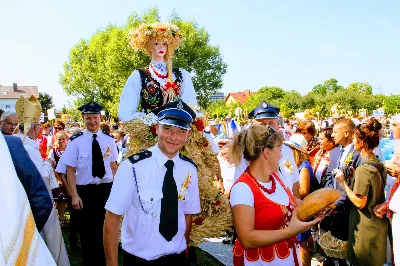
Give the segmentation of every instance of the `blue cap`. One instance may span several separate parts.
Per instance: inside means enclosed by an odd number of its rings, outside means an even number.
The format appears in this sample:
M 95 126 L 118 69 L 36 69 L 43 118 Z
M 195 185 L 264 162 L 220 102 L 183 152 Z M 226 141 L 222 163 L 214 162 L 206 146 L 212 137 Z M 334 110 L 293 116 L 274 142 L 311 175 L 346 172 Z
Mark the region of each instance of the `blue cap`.
M 93 101 L 92 101 L 85 104 L 78 108 L 79 112 L 80 110 L 82 114 L 96 114 L 100 113 L 103 108 L 103 106 Z
M 264 101 L 258 105 L 254 110 L 249 113 L 249 116 L 254 118 L 254 119 L 273 118 L 278 118 L 279 112 L 280 112 L 280 108 L 279 108 Z
M 185 103 L 181 100 L 171 102 L 155 109 L 152 111 L 158 118 L 158 123 L 168 125 L 174 126 L 188 130 L 190 129 L 190 124 L 192 123 L 196 116 L 195 112 Z

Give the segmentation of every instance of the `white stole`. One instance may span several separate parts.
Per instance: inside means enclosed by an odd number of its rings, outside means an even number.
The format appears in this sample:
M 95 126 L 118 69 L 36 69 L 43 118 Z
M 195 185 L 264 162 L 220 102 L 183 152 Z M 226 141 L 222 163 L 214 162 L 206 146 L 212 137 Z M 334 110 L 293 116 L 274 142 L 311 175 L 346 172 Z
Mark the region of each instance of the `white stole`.
M 32 265 L 36 266 L 49 265 L 56 265 L 54 260 L 37 230 L 27 197 L 24 189 L 18 178 L 6 143 L 2 134 L 0 132 L 0 153 L 2 156 L 2 173 L 0 176 L 0 213 L 2 214 L 0 218 L 0 265 L 14 265 L 19 266 Z

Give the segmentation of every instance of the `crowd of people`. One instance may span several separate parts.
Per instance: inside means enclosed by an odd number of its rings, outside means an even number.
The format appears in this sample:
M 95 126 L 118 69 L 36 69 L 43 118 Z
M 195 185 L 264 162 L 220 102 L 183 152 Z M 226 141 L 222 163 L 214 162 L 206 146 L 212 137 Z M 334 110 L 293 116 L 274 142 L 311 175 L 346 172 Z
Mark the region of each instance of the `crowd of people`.
M 181 152 L 183 148 L 191 145 L 190 136 L 196 129 L 203 135 L 206 143 L 203 148 L 213 151 L 218 165 L 214 184 L 220 191 L 218 197 L 228 197 L 234 221 L 227 231 L 215 236 L 228 235 L 226 244 L 233 244 L 233 265 L 310 265 L 313 256 L 323 265 L 369 265 L 400 264 L 400 240 L 399 235 L 400 195 L 398 191 L 400 168 L 400 114 L 387 118 L 366 117 L 361 119 L 342 117 L 308 120 L 282 119 L 279 108 L 264 101 L 250 112 L 248 123 L 240 124 L 230 115 L 222 122 L 201 114 L 197 108 L 196 96 L 190 76 L 186 70 L 171 67 L 173 52 L 183 38 L 179 28 L 171 24 L 154 23 L 140 25 L 130 33 L 131 45 L 148 53 L 153 60 L 147 67 L 133 71 L 122 92 L 119 109 L 120 123 L 108 122 L 101 116 L 102 105 L 92 101 L 80 106 L 83 123 L 66 124 L 60 120 L 50 123 L 40 123 L 41 105 L 35 97 L 19 99 L 13 111 L 2 112 L 0 116 L 0 148 L 4 158 L 4 173 L 1 177 L 0 196 L 5 204 L 0 228 L 0 265 L 4 257 L 5 265 L 71 265 L 61 230 L 69 229 L 69 247 L 81 250 L 83 265 L 118 266 L 118 252 L 123 251 L 123 265 L 197 265 L 197 260 L 191 244 L 191 229 L 199 220 L 193 218 L 203 210 L 202 201 L 205 192 L 201 190 L 202 177 L 192 156 L 200 156 Z M 335 188 L 342 194 L 329 212 L 320 212 L 308 221 L 302 221 L 296 216 L 298 204 L 310 194 L 322 188 Z M 157 136 L 155 144 L 132 154 L 132 145 L 137 139 L 125 126 L 133 121 L 145 123 L 151 132 Z M 192 127 L 200 119 L 205 128 Z

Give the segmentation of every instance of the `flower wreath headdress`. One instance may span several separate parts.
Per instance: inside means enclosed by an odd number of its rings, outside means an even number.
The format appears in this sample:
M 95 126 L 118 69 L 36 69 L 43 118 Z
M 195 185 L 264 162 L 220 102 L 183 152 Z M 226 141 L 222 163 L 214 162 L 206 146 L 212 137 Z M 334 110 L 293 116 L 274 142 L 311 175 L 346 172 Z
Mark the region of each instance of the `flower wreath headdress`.
M 168 45 L 167 51 L 165 55 L 168 71 L 168 78 L 170 83 L 172 83 L 172 59 L 175 49 L 177 49 L 181 43 L 183 36 L 179 28 L 175 24 L 167 23 L 156 22 L 151 24 L 142 24 L 137 27 L 131 29 L 129 33 L 129 43 L 134 49 L 139 50 L 145 51 L 151 57 L 150 40 L 155 39 L 161 41 L 166 41 Z

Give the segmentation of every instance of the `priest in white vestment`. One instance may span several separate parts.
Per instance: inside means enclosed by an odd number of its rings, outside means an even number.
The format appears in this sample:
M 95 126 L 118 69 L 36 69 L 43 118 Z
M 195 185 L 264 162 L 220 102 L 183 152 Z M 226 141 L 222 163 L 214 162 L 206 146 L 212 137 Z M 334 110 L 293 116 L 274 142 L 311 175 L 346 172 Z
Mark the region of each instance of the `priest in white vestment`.
M 24 133 L 23 144 L 28 154 L 40 173 L 50 195 L 52 198 L 52 190 L 59 186 L 54 173 L 53 166 L 53 162 L 49 159 L 43 162 L 41 155 L 38 142 L 36 140 L 40 130 L 40 122 L 41 106 L 37 99 L 33 96 L 27 100 L 21 96 L 21 97 L 17 102 L 15 108 L 20 121 L 24 123 Z M 60 223 L 55 207 L 53 209 L 42 231 L 43 237 L 54 259 L 58 266 L 68 266 L 70 265 L 61 230 Z
M 0 176 L 0 213 L 2 214 L 0 217 L 0 266 L 13 265 L 51 266 L 56 265 L 52 256 L 42 238 L 37 230 L 26 193 L 16 173 L 7 145 L 1 132 L 0 133 L 0 153 L 2 156 L 2 173 Z

